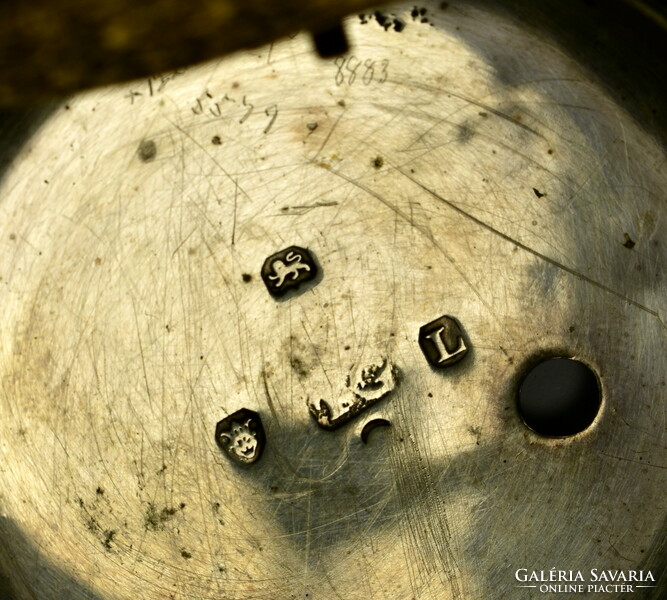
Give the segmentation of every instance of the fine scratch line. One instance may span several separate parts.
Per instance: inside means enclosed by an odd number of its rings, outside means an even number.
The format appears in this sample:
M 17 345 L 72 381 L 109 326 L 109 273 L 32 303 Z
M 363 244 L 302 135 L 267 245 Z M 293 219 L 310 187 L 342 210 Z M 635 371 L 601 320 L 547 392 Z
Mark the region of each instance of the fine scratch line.
M 277 424 L 280 422 L 279 414 L 275 407 L 274 403 L 269 391 L 267 380 L 266 371 L 262 370 L 261 374 L 263 386 L 268 406 L 273 417 Z
M 354 185 L 376 199 L 390 209 L 401 218 L 423 234 L 442 254 L 456 270 L 482 304 L 488 309 L 493 319 L 497 321 L 494 310 L 482 296 L 463 270 L 458 264 L 437 241 L 428 229 L 413 222 L 412 217 L 390 202 L 380 194 L 363 184 L 359 181 L 348 176 L 339 171 L 329 168 L 328 171 L 334 175 L 345 180 Z
M 663 328 L 665 327 L 660 314 L 656 311 L 595 280 L 560 262 L 550 257 L 539 252 L 495 228 L 487 223 L 468 213 L 450 201 L 439 195 L 417 180 L 409 174 L 400 169 L 396 169 L 404 176 L 435 198 L 439 200 L 461 215 L 494 234 L 523 250 L 568 273 L 575 276 L 604 291 L 615 296 L 631 305 L 636 307 L 655 317 L 661 324 Z
M 235 244 L 235 236 L 237 220 L 237 211 L 238 191 L 239 187 L 238 184 L 238 180 L 235 180 L 235 191 L 234 195 L 233 216 L 233 222 L 231 240 L 231 245 L 234 246 Z
M 444 90 L 431 86 L 412 81 L 411 80 L 410 85 L 417 88 L 432 92 L 445 93 L 483 109 L 502 119 L 543 139 L 547 139 L 540 132 L 523 123 L 514 117 L 511 116 L 482 102 L 448 89 Z
M 334 130 L 335 130 L 345 111 L 342 111 L 328 133 L 319 149 L 312 159 L 313 160 L 317 159 L 320 154 L 330 139 Z
M 205 153 L 210 159 L 220 170 L 224 174 L 227 179 L 233 183 L 235 187 L 234 210 L 234 224 L 233 235 L 235 234 L 236 222 L 236 210 L 238 193 L 239 191 L 250 201 L 250 197 L 246 191 L 238 184 L 238 179 L 234 179 L 230 173 L 223 167 L 207 149 L 188 132 L 182 127 L 175 122 L 167 119 L 173 126 L 189 139 Z M 234 245 L 234 236 L 232 239 L 232 245 Z

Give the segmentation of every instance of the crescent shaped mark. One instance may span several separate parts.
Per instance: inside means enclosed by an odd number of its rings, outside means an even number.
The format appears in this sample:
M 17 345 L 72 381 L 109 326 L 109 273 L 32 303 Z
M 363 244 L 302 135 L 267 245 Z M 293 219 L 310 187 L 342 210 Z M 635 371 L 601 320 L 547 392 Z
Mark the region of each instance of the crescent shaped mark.
M 390 427 L 391 423 L 386 419 L 378 418 L 379 419 L 374 419 L 365 424 L 361 432 L 361 439 L 363 443 L 367 443 L 370 432 L 378 427 Z

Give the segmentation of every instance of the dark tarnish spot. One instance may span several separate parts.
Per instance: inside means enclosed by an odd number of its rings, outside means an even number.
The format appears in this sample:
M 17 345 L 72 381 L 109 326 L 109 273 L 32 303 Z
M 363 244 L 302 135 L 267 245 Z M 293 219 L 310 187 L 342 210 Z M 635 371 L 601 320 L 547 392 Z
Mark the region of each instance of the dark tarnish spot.
M 395 32 L 401 32 L 405 29 L 406 25 L 405 21 L 399 17 L 393 14 L 385 14 L 378 10 L 371 14 L 360 14 L 359 17 L 361 24 L 365 24 L 373 20 L 386 31 L 393 28 Z
M 425 17 L 428 12 L 426 8 L 414 6 L 410 14 L 413 20 L 422 23 L 426 24 L 430 24 L 429 19 Z
M 379 169 L 384 165 L 384 161 L 382 157 L 380 156 L 375 157 L 372 162 L 374 168 Z
M 374 14 L 374 16 L 378 24 L 386 29 L 388 29 L 391 25 L 391 23 L 388 23 L 389 17 L 388 17 L 381 12 L 377 10 Z
M 166 507 L 160 510 L 152 503 L 148 503 L 144 520 L 144 523 L 146 530 L 156 531 L 164 529 L 164 524 L 176 514 L 177 509 L 172 507 Z
M 218 135 L 216 135 L 212 137 L 211 142 L 212 144 L 217 145 L 221 145 L 222 143 L 221 137 Z
M 476 438 L 476 445 L 480 445 L 480 439 L 482 434 L 481 427 L 469 426 L 468 428 L 468 432 Z
M 157 149 L 156 144 L 153 140 L 142 140 L 138 148 L 137 152 L 140 159 L 144 162 L 148 162 L 154 159 L 157 153 Z
M 181 551 L 181 556 L 186 559 L 190 559 L 192 556 L 192 554 L 184 549 L 182 550 Z
M 545 196 L 546 194 L 547 193 L 542 193 L 536 188 L 532 188 L 534 193 L 535 194 L 537 198 L 541 198 Z
M 457 139 L 458 143 L 466 143 L 470 141 L 474 135 L 473 129 L 467 124 L 462 124 L 458 126 Z
M 292 355 L 290 362 L 291 367 L 293 370 L 300 378 L 304 378 L 308 376 L 309 372 L 307 367 L 299 357 Z
M 102 542 L 102 544 L 106 550 L 111 550 L 112 548 L 111 543 L 116 535 L 116 531 L 114 530 L 106 530 L 104 533 L 104 539 Z
M 89 517 L 86 521 L 86 527 L 90 532 L 95 533 L 96 533 L 101 529 L 97 521 L 94 517 Z
M 212 511 L 214 515 L 218 521 L 221 526 L 224 526 L 225 524 L 224 520 L 220 517 L 220 510 L 221 506 L 220 502 L 216 502 L 212 504 Z
M 624 233 L 625 243 L 624 241 L 623 246 L 629 249 L 631 249 L 637 244 L 631 238 L 628 233 Z
M 247 283 L 251 281 L 252 279 L 252 275 L 247 273 L 243 273 L 242 276 L 242 278 L 243 282 Z

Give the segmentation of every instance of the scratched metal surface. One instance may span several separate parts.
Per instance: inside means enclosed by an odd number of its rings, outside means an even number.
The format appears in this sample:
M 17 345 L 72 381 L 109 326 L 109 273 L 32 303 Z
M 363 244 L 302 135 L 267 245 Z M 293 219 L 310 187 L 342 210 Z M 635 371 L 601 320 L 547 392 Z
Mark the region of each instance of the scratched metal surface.
M 82 94 L 57 109 L 24 145 L 0 184 L 1 427 L 0 498 L 3 569 L 18 598 L 439 599 L 534 598 L 536 590 L 516 588 L 515 569 L 662 569 L 665 507 L 665 191 L 665 149 L 570 56 L 546 38 L 476 7 L 425 3 L 426 16 L 411 17 L 412 4 L 388 9 L 406 24 L 401 33 L 355 17 L 348 20 L 354 55 L 322 63 L 302 36 L 162 78 Z M 515 389 L 526 363 L 549 352 L 576 357 L 593 366 L 603 386 L 603 408 L 591 428 L 565 441 L 542 438 L 523 426 L 515 408 Z M 318 397 L 337 403 L 351 374 L 383 359 L 397 369 L 394 389 L 334 432 L 318 427 L 307 406 Z M 270 296 L 259 274 L 265 257 L 293 245 L 311 250 L 322 271 L 321 280 L 299 295 L 279 301 Z M 232 464 L 214 441 L 215 423 L 242 407 L 260 413 L 268 444 L 257 464 Z M 416 340 L 420 327 L 445 313 L 458 318 L 472 346 L 464 362 L 446 371 L 430 368 Z M 374 417 L 391 422 L 361 441 L 362 426 Z M 631 597 L 658 598 L 665 591 L 665 578 Z

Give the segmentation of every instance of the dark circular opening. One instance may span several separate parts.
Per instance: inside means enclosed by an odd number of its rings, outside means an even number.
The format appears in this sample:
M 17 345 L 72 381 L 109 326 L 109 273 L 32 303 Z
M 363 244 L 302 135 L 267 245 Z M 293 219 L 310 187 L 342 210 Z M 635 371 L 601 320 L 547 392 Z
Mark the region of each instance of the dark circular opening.
M 600 387 L 596 374 L 586 365 L 574 359 L 562 358 L 551 358 L 541 362 L 530 369 L 524 377 L 520 385 L 518 395 L 518 411 L 525 424 L 536 433 L 551 437 L 563 437 L 573 435 L 582 431 L 591 425 L 599 410 L 601 403 Z

